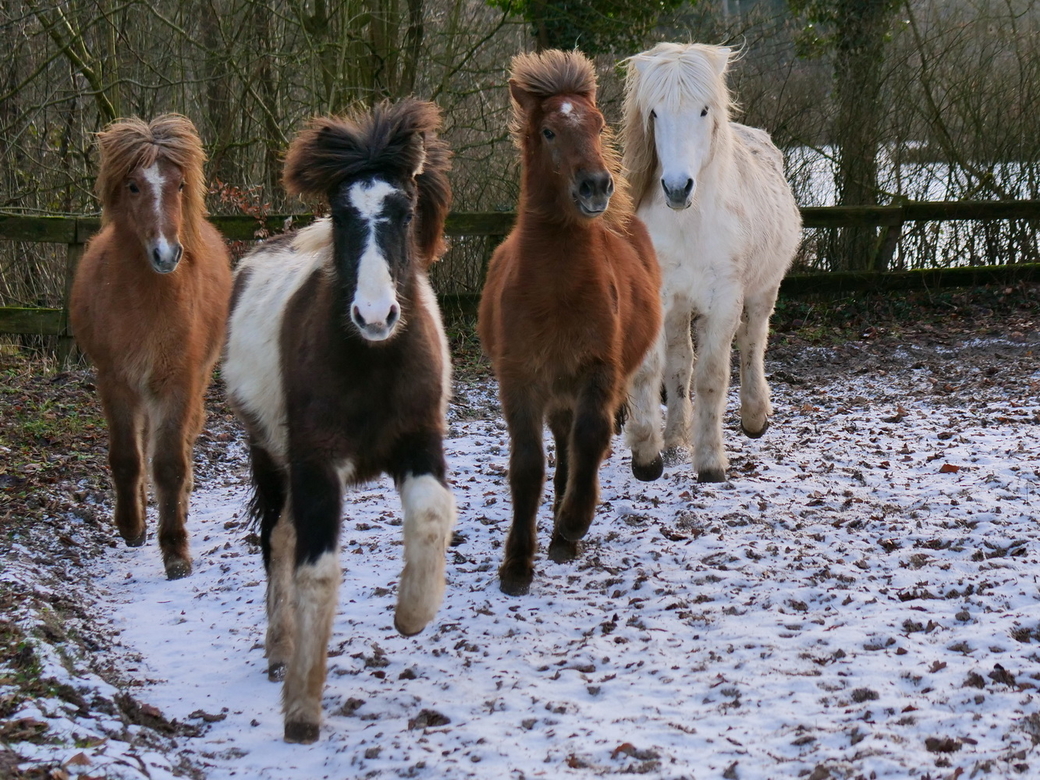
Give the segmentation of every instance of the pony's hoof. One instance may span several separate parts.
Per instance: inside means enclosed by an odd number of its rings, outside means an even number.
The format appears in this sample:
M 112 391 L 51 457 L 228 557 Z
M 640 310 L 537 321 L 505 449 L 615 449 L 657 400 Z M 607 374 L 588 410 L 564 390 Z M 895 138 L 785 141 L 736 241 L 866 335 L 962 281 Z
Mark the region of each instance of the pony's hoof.
M 522 596 L 528 594 L 533 580 L 533 566 L 511 565 L 503 564 L 499 571 L 499 587 L 504 594 L 512 596 Z
M 749 438 L 756 439 L 764 435 L 771 425 L 767 417 L 761 429 L 756 432 L 748 430 L 741 420 L 740 427 L 743 434 Z
M 268 665 L 267 675 L 270 682 L 279 682 L 284 681 L 286 674 L 286 664 L 283 662 L 273 662 Z
M 408 637 L 414 636 L 422 632 L 426 624 L 424 623 L 416 628 L 411 626 L 406 626 L 399 622 L 398 616 L 395 614 L 394 621 L 394 626 L 395 628 L 401 636 Z
M 133 535 L 119 531 L 124 540 L 127 547 L 141 547 L 146 543 L 147 537 L 147 529 L 142 529 L 139 534 Z
M 663 466 L 672 467 L 689 461 L 689 453 L 687 448 L 682 446 L 674 446 L 664 449 L 660 456 L 663 462 Z
M 570 542 L 578 542 L 586 535 L 592 523 L 593 517 L 591 515 L 587 518 L 569 518 L 557 516 L 553 537 L 559 537 Z
M 698 483 L 721 483 L 726 481 L 725 471 L 721 469 L 708 469 L 698 472 Z
M 580 555 L 580 545 L 578 542 L 566 540 L 561 536 L 554 534 L 548 549 L 548 556 L 551 561 L 558 563 L 562 563 L 574 560 Z
M 178 557 L 172 557 L 164 562 L 166 574 L 168 580 L 177 580 L 189 576 L 192 572 L 192 565 L 190 560 Z
M 664 468 L 664 463 L 660 454 L 651 461 L 645 465 L 637 463 L 635 459 L 632 460 L 632 472 L 634 477 L 640 481 L 649 482 L 657 480 L 662 476 Z
M 295 721 L 289 721 L 285 723 L 284 737 L 284 741 L 290 743 L 311 744 L 317 741 L 319 736 L 319 725 L 314 723 L 301 722 Z

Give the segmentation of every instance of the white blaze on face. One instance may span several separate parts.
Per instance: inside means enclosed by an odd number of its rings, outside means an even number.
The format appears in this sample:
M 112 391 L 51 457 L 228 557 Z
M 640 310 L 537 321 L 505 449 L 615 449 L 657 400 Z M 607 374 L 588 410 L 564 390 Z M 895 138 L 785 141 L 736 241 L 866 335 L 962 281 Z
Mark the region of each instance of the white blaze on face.
M 157 237 L 152 248 L 157 249 L 161 258 L 165 259 L 171 256 L 174 251 L 172 246 L 164 233 L 162 200 L 165 178 L 160 171 L 158 161 L 142 171 L 142 175 L 151 188 L 154 202 L 155 214 L 155 221 Z
M 399 190 L 384 181 L 377 180 L 369 182 L 357 182 L 349 188 L 349 201 L 367 224 L 367 235 L 358 266 L 357 286 L 350 314 L 365 337 L 375 341 L 389 337 L 398 311 L 395 286 L 391 275 L 388 261 L 377 242 L 377 228 L 386 198 Z

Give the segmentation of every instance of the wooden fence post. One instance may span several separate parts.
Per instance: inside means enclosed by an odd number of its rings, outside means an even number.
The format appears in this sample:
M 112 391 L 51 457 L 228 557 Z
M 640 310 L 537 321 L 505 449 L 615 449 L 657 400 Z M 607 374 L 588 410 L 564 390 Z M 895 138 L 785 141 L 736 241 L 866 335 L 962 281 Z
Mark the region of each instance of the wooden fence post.
M 63 370 L 69 368 L 78 360 L 79 356 L 69 322 L 69 306 L 73 282 L 79 262 L 83 254 L 85 246 L 84 239 L 80 234 L 81 226 L 77 218 L 74 233 L 75 242 L 67 245 L 62 309 L 62 326 L 57 345 L 56 355 L 59 368 Z

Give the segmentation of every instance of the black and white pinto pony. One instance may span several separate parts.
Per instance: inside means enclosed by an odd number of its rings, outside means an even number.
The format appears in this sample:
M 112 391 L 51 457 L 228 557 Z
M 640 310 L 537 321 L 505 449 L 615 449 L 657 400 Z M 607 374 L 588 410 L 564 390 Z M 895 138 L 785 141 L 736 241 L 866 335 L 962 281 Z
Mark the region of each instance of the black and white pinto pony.
M 284 740 L 309 743 L 318 739 L 327 650 L 339 584 L 338 540 L 343 489 L 387 472 L 400 492 L 404 516 L 404 566 L 398 586 L 395 626 L 405 636 L 419 633 L 436 614 L 444 594 L 445 553 L 456 517 L 455 501 L 447 486 L 443 441 L 450 382 L 449 354 L 436 300 L 427 277 L 428 266 L 443 253 L 443 225 L 450 203 L 448 147 L 434 135 L 441 121 L 435 105 L 410 99 L 348 118 L 316 118 L 292 143 L 285 162 L 284 183 L 289 193 L 329 199 L 330 216 L 297 232 L 269 240 L 241 260 L 236 275 L 223 373 L 232 404 L 248 431 L 254 492 L 250 510 L 260 524 L 263 558 L 268 575 L 266 652 L 271 680 L 283 676 Z
M 651 351 L 635 380 L 626 438 L 633 454 L 633 473 L 640 478 L 654 478 L 656 459 L 664 448 L 665 460 L 674 462 L 690 444 L 692 410 L 693 466 L 701 482 L 724 481 L 728 464 L 722 441 L 721 419 L 725 411 L 730 371 L 730 354 L 734 337 L 740 352 L 740 419 L 742 432 L 755 439 L 766 431 L 772 411 L 763 365 L 769 324 L 781 280 L 791 264 L 800 242 L 801 216 L 785 176 L 783 157 L 766 132 L 730 121 L 731 101 L 724 77 L 731 53 L 729 48 L 697 44 L 662 43 L 627 60 L 625 105 L 625 165 L 638 206 L 637 213 L 647 226 L 661 266 L 664 326 L 657 350 Z M 659 398 L 662 378 L 667 400 L 667 416 L 662 445 Z M 691 319 L 696 336 L 696 356 L 691 338 Z M 691 404 L 691 374 L 695 404 Z

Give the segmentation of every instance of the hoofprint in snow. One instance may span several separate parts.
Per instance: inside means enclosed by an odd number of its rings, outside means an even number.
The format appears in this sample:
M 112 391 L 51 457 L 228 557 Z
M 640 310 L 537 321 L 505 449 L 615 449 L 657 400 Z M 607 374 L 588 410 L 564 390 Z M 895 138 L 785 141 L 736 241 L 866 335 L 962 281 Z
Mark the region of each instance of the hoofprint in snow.
M 190 578 L 168 583 L 154 550 L 113 548 L 100 571 L 98 615 L 121 634 L 112 661 L 140 684 L 132 694 L 173 721 L 196 725 L 198 734 L 124 756 L 114 739 L 86 749 L 71 744 L 85 726 L 59 707 L 35 713 L 68 739 L 67 747 L 39 747 L 36 758 L 83 754 L 98 776 L 163 778 L 191 764 L 209 778 L 427 777 L 432 778 L 551 778 L 636 773 L 663 778 L 796 778 L 1026 776 L 1040 768 L 1040 570 L 1039 371 L 1016 393 L 954 387 L 908 358 L 903 372 L 836 375 L 830 383 L 801 384 L 791 371 L 772 377 L 776 417 L 767 437 L 753 442 L 734 433 L 736 396 L 730 397 L 731 483 L 697 485 L 688 465 L 673 467 L 656 484 L 635 482 L 620 437 L 601 473 L 602 502 L 580 560 L 558 565 L 540 556 L 531 595 L 513 599 L 499 592 L 496 573 L 509 520 L 507 432 L 488 401 L 461 393 L 446 446 L 460 518 L 449 556 L 445 606 L 423 634 L 405 640 L 392 629 L 394 593 L 401 564 L 401 511 L 394 487 L 386 480 L 347 495 L 341 535 L 343 578 L 333 636 L 321 742 L 309 747 L 281 742 L 280 685 L 267 681 L 263 653 L 265 576 L 245 516 L 244 452 L 237 446 L 238 474 L 194 492 L 190 525 L 196 569 Z M 549 539 L 550 509 L 539 514 L 542 549 Z

